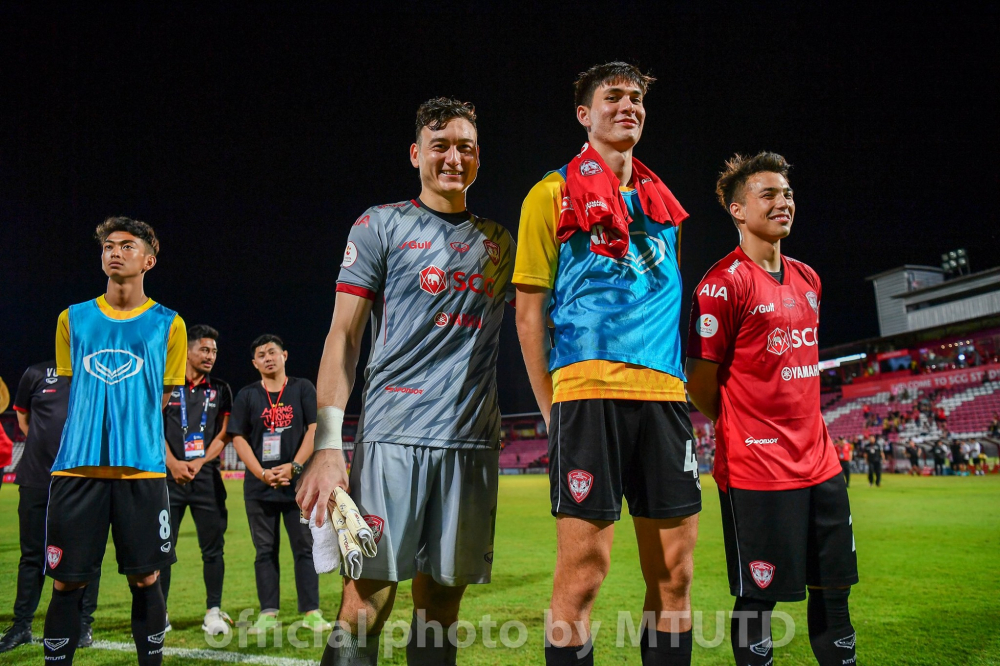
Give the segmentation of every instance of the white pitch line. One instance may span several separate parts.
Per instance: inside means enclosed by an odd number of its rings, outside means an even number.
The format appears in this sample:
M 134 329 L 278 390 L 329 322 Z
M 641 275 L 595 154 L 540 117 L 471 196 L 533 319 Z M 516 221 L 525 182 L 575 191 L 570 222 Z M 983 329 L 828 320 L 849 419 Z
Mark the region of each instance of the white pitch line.
M 177 648 L 173 647 L 163 647 L 163 655 L 167 656 L 240 664 L 256 664 L 262 666 L 316 666 L 317 661 L 284 657 L 275 657 L 260 655 L 245 655 L 235 652 L 223 650 Z M 136 649 L 133 643 L 116 642 L 101 640 L 97 640 L 88 648 L 80 648 L 84 650 L 95 649 L 134 653 Z M 36 639 L 32 642 L 40 646 L 40 640 Z

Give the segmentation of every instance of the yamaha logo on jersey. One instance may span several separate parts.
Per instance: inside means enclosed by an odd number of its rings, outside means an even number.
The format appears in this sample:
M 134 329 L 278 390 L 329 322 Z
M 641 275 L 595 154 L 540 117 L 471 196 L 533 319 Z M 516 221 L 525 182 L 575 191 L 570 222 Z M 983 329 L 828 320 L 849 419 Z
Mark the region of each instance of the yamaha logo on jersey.
M 773 564 L 763 561 L 757 561 L 749 562 L 749 568 L 754 581 L 760 589 L 764 589 L 768 587 L 773 580 L 775 569 Z
M 582 176 L 592 176 L 598 174 L 603 173 L 603 169 L 601 167 L 596 161 L 587 159 L 580 164 L 579 171 Z
M 495 242 L 491 240 L 484 240 L 483 244 L 491 261 L 494 265 L 498 265 L 500 261 L 500 246 Z
M 589 494 L 592 488 L 593 480 L 593 475 L 583 470 L 578 469 L 570 471 L 567 475 L 568 484 L 570 492 L 573 498 L 577 503 L 581 503 Z
M 139 373 L 144 365 L 144 359 L 126 350 L 105 349 L 88 355 L 83 358 L 83 364 L 86 372 L 109 385 L 117 384 Z

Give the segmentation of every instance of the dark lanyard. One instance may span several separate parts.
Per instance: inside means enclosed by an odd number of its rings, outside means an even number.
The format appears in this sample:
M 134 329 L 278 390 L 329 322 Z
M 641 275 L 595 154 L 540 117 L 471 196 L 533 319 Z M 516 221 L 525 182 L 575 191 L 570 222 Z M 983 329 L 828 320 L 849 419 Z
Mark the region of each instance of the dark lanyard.
M 276 401 L 271 402 L 270 392 L 264 384 L 263 379 L 261 382 L 270 405 L 270 417 L 271 423 L 270 430 L 271 434 L 275 432 L 275 422 L 277 405 L 281 404 L 281 398 L 287 384 L 287 376 L 279 393 Z
M 185 389 L 182 385 L 180 390 L 181 424 L 184 438 L 186 438 L 188 433 L 188 422 Z M 200 432 L 204 433 L 207 423 L 207 415 L 209 404 L 209 394 L 207 390 L 205 393 L 205 401 L 201 418 Z

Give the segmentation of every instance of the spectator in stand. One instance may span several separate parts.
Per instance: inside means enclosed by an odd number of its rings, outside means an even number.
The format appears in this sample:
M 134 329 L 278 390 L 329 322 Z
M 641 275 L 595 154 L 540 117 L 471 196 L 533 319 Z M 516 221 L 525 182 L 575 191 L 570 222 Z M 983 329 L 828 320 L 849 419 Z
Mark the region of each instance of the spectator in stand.
M 853 446 L 842 437 L 836 444 L 836 448 L 838 456 L 845 479 L 846 485 L 849 489 L 851 471 L 850 467 L 853 453 Z
M 879 488 L 881 484 L 882 464 L 885 458 L 883 449 L 872 435 L 864 448 L 864 452 L 868 466 L 868 478 L 870 487 L 875 486 Z
M 919 476 L 921 473 L 920 459 L 922 448 L 917 444 L 911 440 L 906 448 L 906 453 L 910 461 L 910 467 L 909 474 Z
M 989 429 L 990 437 L 1000 437 L 1000 414 L 995 412 Z
M 947 421 L 947 415 L 942 407 L 938 407 L 935 414 L 935 421 L 940 425 L 944 425 Z
M 932 449 L 932 453 L 934 460 L 934 476 L 944 476 L 945 465 L 948 454 L 948 450 L 945 444 L 939 440 L 934 445 Z

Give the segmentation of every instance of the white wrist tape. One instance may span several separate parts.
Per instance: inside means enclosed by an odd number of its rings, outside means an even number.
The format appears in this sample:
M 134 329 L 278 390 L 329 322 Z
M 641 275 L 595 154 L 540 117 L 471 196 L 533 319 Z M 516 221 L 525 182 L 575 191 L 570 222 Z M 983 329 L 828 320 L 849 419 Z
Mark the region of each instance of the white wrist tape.
M 314 451 L 319 451 L 329 449 L 341 450 L 343 447 L 342 432 L 344 417 L 344 410 L 334 407 L 321 407 L 317 413 L 317 426 L 314 441 Z

